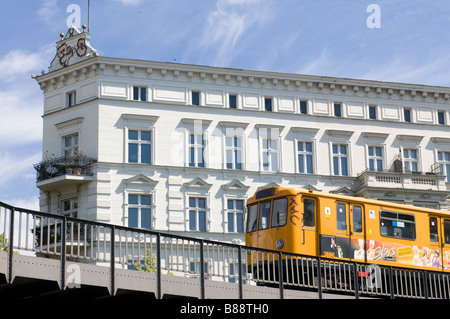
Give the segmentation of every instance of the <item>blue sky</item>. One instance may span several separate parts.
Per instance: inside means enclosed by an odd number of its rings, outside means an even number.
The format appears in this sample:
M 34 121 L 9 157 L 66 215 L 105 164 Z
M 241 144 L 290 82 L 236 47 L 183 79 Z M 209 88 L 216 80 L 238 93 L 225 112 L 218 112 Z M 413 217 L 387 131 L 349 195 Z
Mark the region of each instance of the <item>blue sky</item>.
M 450 86 L 450 5 L 449 1 L 342 0 L 95 0 L 91 0 L 91 44 L 103 56 L 237 68 L 411 83 L 445 86 Z M 67 20 L 72 12 L 67 12 L 68 5 L 77 4 L 81 9 L 81 23 L 87 23 L 87 0 L 1 0 L 0 5 L 1 36 L 0 47 L 0 201 L 27 208 L 38 209 L 38 191 L 35 185 L 35 173 L 32 165 L 41 160 L 42 118 L 43 93 L 30 75 L 45 72 L 54 56 L 59 33 L 68 31 Z M 367 19 L 374 12 L 366 12 L 369 4 L 376 4 L 380 9 L 380 28 L 368 28 Z

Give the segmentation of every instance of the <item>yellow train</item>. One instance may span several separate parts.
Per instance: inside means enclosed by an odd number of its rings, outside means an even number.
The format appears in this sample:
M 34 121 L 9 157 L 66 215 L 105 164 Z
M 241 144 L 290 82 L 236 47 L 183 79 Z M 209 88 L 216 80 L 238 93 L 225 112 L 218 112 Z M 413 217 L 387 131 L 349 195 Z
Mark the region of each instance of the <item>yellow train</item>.
M 292 188 L 273 187 L 260 190 L 247 201 L 246 244 L 255 247 L 291 253 L 370 263 L 402 267 L 450 271 L 450 212 L 393 203 L 356 197 L 317 192 L 301 188 Z

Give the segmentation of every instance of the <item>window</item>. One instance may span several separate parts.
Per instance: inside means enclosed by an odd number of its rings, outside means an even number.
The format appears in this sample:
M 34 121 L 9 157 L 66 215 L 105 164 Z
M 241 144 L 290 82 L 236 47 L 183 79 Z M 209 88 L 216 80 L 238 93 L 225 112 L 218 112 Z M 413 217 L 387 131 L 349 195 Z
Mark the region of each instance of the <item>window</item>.
M 198 91 L 192 91 L 192 105 L 194 105 L 199 106 L 200 104 L 200 92 Z
M 270 97 L 266 97 L 264 100 L 265 111 L 267 111 L 271 112 L 272 110 L 272 98 Z
M 444 152 L 440 151 L 439 153 L 438 151 L 438 159 L 440 170 L 440 174 L 443 175 L 447 176 L 446 181 L 449 182 L 450 182 L 450 152 Z
M 438 111 L 438 124 L 445 125 L 445 111 Z
M 225 144 L 226 152 L 225 150 L 226 156 L 226 168 L 229 169 L 242 169 L 242 137 L 238 136 L 227 136 L 225 137 L 226 141 L 226 146 Z
M 380 232 L 382 236 L 394 238 L 415 240 L 416 235 L 415 230 L 415 220 L 414 215 L 402 213 L 386 211 L 380 210 Z
M 383 171 L 383 149 L 382 147 L 378 147 L 370 146 L 369 148 L 368 146 L 369 170 L 372 171 Z
M 266 130 L 267 135 L 262 137 L 262 171 L 269 171 L 274 172 L 278 170 L 278 138 L 274 136 L 274 132 L 270 129 Z
M 369 119 L 371 119 L 376 120 L 377 118 L 377 107 L 374 105 L 369 105 Z
M 278 227 L 286 225 L 287 220 L 287 216 L 288 202 L 287 198 L 282 198 L 278 199 L 273 200 L 273 211 L 272 216 L 271 227 Z
M 62 203 L 62 215 L 66 217 L 78 218 L 77 210 L 78 212 L 78 199 L 67 199 L 69 200 L 64 200 Z
M 313 173 L 313 146 L 312 142 L 308 142 L 298 141 L 297 144 L 297 150 L 298 168 L 298 172 L 300 173 L 311 174 Z
M 411 122 L 411 109 L 408 108 L 404 108 L 404 121 L 407 122 Z
M 444 223 L 444 243 L 446 244 L 450 244 L 450 220 L 446 220 L 445 218 Z
M 362 231 L 362 208 L 359 206 L 353 206 L 353 232 L 357 233 L 361 233 Z
M 334 175 L 339 176 L 348 176 L 348 162 L 347 145 L 343 144 L 333 144 L 332 146 L 333 160 L 333 165 Z
M 271 201 L 266 201 L 268 202 L 264 202 L 260 203 L 259 214 L 259 222 L 258 229 L 260 230 L 267 229 L 269 226 L 270 215 L 271 207 Z
M 138 101 L 147 101 L 147 87 L 143 87 L 135 86 L 133 88 L 133 100 Z
M 67 158 L 73 156 L 78 151 L 79 147 L 78 145 L 79 141 L 79 137 L 78 133 L 72 135 L 64 137 L 63 140 L 63 152 L 65 157 Z
M 206 232 L 206 198 L 190 197 L 189 200 L 189 231 L 199 231 Z
M 430 241 L 433 242 L 437 243 L 439 241 L 438 234 L 438 225 L 437 218 L 433 217 L 430 217 L 429 220 L 430 237 Z
M 147 229 L 151 229 L 152 200 L 152 195 L 144 195 L 128 194 L 128 227 L 140 228 Z
M 308 114 L 307 105 L 307 101 L 305 100 L 300 100 L 300 113 L 303 114 Z
M 341 110 L 341 103 L 334 103 L 334 116 L 339 117 L 343 116 L 342 115 Z
M 76 92 L 74 91 L 67 94 L 67 107 L 71 107 L 76 105 Z
M 192 167 L 205 167 L 204 150 L 205 152 L 205 141 L 204 134 L 202 133 L 190 133 L 189 136 L 189 143 L 188 147 L 189 157 L 189 166 Z
M 237 108 L 237 95 L 235 94 L 229 94 L 229 107 L 235 109 Z
M 405 172 L 417 172 L 418 170 L 418 161 L 417 150 L 415 149 L 403 149 L 403 160 L 404 168 Z
M 311 199 L 304 199 L 303 203 L 304 207 L 303 218 L 303 224 L 304 226 L 313 227 L 315 226 L 315 201 Z
M 128 130 L 128 162 L 133 163 L 152 164 L 152 131 L 148 131 Z
M 227 199 L 227 208 L 228 228 L 228 232 L 233 233 L 243 233 L 243 222 L 244 210 L 243 212 L 244 204 L 244 200 L 231 199 Z
M 247 231 L 248 233 L 256 231 L 257 220 L 258 204 L 254 204 L 248 207 L 247 228 Z
M 345 231 L 347 228 L 346 220 L 347 222 L 346 213 L 346 206 L 343 204 L 339 204 L 338 202 L 336 210 L 337 212 L 337 230 L 341 230 Z

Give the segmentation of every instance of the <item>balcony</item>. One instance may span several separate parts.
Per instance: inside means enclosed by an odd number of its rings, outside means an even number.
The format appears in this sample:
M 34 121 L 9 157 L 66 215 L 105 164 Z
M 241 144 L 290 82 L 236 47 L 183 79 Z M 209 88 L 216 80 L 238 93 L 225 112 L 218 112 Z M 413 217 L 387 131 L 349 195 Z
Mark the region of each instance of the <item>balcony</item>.
M 447 191 L 447 187 L 445 181 L 446 177 L 435 171 L 426 173 L 418 172 L 390 171 L 372 171 L 366 170 L 357 177 L 353 188 L 357 191 L 363 188 L 397 188 L 413 190 L 432 191 Z
M 81 184 L 93 180 L 93 174 L 91 170 L 92 164 L 97 163 L 96 159 L 81 154 L 74 156 L 63 157 L 48 159 L 34 165 L 34 167 L 37 173 L 37 187 L 43 191 L 47 191 L 68 185 L 75 184 Z

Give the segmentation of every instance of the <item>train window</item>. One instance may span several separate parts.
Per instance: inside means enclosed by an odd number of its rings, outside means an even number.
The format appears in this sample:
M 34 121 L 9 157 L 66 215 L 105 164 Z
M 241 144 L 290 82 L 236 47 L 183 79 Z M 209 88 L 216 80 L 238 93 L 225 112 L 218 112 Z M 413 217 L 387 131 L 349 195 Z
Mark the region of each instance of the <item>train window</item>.
M 258 229 L 261 230 L 266 229 L 269 227 L 269 223 L 271 207 L 271 201 L 268 201 L 260 203 L 259 216 L 259 224 Z
M 303 223 L 304 226 L 313 227 L 315 226 L 315 204 L 314 200 L 310 199 L 304 199 L 303 203 L 304 203 Z
M 353 206 L 353 232 L 360 233 L 362 232 L 362 208 L 359 206 Z
M 340 230 L 344 230 L 344 232 L 347 228 L 346 221 L 346 206 L 343 204 L 337 204 L 337 210 L 336 208 L 337 214 L 337 229 Z
M 268 188 L 270 189 L 265 189 L 257 192 L 256 195 L 256 199 L 261 199 L 261 198 L 273 196 L 275 193 L 275 188 Z
M 252 204 L 254 205 L 249 206 L 248 210 L 247 227 L 247 231 L 248 233 L 256 231 L 257 219 L 257 211 L 258 205 L 256 204 Z
M 415 240 L 416 236 L 415 229 L 415 224 L 414 215 L 401 213 L 384 211 L 380 211 L 380 232 L 382 236 L 387 237 L 397 238 L 404 239 Z
M 287 218 L 287 202 L 288 204 L 287 198 L 281 198 L 273 201 L 273 209 L 271 227 L 276 227 L 283 226 L 286 224 Z
M 438 242 L 438 225 L 437 218 L 433 217 L 430 217 L 429 219 L 430 237 L 430 241 L 433 242 Z
M 450 244 L 450 220 L 444 220 L 444 240 L 445 244 Z

